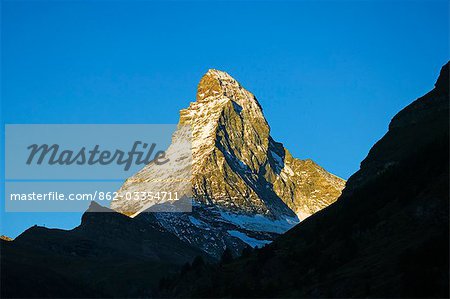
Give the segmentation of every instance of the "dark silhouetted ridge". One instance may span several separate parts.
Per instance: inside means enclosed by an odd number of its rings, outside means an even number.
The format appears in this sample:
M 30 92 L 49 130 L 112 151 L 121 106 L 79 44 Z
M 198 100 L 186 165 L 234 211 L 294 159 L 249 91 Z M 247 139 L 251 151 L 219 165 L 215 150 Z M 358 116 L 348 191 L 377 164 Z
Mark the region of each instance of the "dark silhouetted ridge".
M 385 136 L 378 141 L 361 164 L 361 168 L 348 181 L 342 195 L 335 203 L 313 215 L 280 237 L 271 244 L 241 258 L 237 258 L 225 265 L 211 265 L 201 272 L 188 271 L 175 277 L 160 288 L 160 296 L 197 297 L 425 297 L 449 297 L 449 114 L 448 63 L 443 68 L 433 90 L 406 107 L 394 117 Z

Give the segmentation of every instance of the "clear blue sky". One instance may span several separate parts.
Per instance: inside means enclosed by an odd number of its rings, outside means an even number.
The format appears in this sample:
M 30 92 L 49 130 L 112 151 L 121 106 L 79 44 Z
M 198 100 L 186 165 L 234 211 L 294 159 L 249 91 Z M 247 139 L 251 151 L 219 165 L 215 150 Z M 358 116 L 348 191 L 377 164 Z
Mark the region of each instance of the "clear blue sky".
M 206 2 L 94 1 L 90 2 L 66 1 L 1 1 L 1 68 L 2 126 L 6 123 L 177 123 L 179 111 L 195 99 L 196 84 L 209 67 L 227 71 L 258 97 L 272 130 L 272 137 L 285 144 L 295 157 L 311 158 L 331 172 L 347 179 L 356 170 L 372 145 L 386 132 L 389 121 L 400 109 L 432 88 L 441 66 L 449 59 L 449 7 L 447 1 L 353 1 L 229 2 Z M 32 224 L 69 228 L 79 225 L 80 214 L 46 214 L 5 213 L 2 193 L 1 233 L 14 237 Z

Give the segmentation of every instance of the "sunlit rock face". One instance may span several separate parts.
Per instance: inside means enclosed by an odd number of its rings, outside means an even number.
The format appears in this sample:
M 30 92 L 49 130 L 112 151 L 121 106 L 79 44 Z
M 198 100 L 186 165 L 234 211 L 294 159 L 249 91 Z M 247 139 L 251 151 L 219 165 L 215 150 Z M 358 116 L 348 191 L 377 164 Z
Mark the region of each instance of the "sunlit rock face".
M 194 209 L 201 209 L 206 206 L 217 210 L 216 217 L 224 212 L 236 215 L 257 216 L 274 221 L 290 219 L 285 230 L 312 214 L 329 205 L 337 199 L 345 185 L 345 181 L 329 173 L 311 160 L 302 160 L 294 158 L 282 144 L 274 141 L 270 135 L 270 128 L 263 114 L 262 108 L 254 95 L 245 89 L 233 78 L 225 72 L 211 69 L 204 75 L 200 81 L 195 102 L 190 103 L 189 107 L 180 111 L 178 130 L 174 133 L 172 144 L 166 152 L 171 162 L 161 167 L 151 163 L 126 181 L 119 191 L 119 195 L 128 192 L 141 191 L 168 190 L 192 198 L 195 203 Z M 118 200 L 112 203 L 112 209 L 135 216 L 151 208 L 154 202 Z M 245 221 L 239 221 L 239 227 L 245 227 Z

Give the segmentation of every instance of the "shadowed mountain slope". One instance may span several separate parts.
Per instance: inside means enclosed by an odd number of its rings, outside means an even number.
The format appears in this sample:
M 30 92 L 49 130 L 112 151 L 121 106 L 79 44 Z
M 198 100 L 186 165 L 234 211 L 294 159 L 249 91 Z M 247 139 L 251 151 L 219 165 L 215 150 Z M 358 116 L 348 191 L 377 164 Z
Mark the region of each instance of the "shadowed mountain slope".
M 12 241 L 1 241 L 1 297 L 124 297 L 151 296 L 154 288 L 160 277 L 178 270 L 182 264 L 192 260 L 197 256 L 204 256 L 207 261 L 207 256 L 199 250 L 187 245 L 172 234 L 157 226 L 153 227 L 146 223 L 141 222 L 92 203 L 90 207 L 83 215 L 81 225 L 70 231 L 33 226 Z M 99 209 L 103 209 L 103 213 L 98 213 Z
M 211 265 L 164 280 L 159 295 L 190 297 L 417 297 L 448 297 L 449 293 L 449 86 L 449 67 L 448 62 L 443 68 L 433 90 L 406 107 L 394 117 L 385 136 L 375 144 L 361 164 L 361 169 L 349 179 L 341 197 L 333 204 L 310 217 L 267 246 L 243 257 L 217 265 Z

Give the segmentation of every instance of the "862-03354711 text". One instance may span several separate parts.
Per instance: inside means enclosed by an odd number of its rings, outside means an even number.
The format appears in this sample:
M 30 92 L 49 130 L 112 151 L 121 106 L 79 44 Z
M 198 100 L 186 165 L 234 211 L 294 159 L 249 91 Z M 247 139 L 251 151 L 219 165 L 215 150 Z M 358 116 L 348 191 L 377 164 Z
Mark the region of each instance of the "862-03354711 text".
M 11 193 L 9 197 L 10 201 L 67 201 L 65 200 L 74 201 L 74 200 L 81 201 L 91 201 L 100 200 L 111 201 L 124 199 L 127 200 L 154 200 L 163 201 L 178 200 L 178 192 L 165 191 L 147 192 L 127 192 L 120 194 L 117 192 L 101 191 L 97 191 L 90 193 L 67 193 L 50 191 L 45 193 L 32 192 L 30 193 Z

